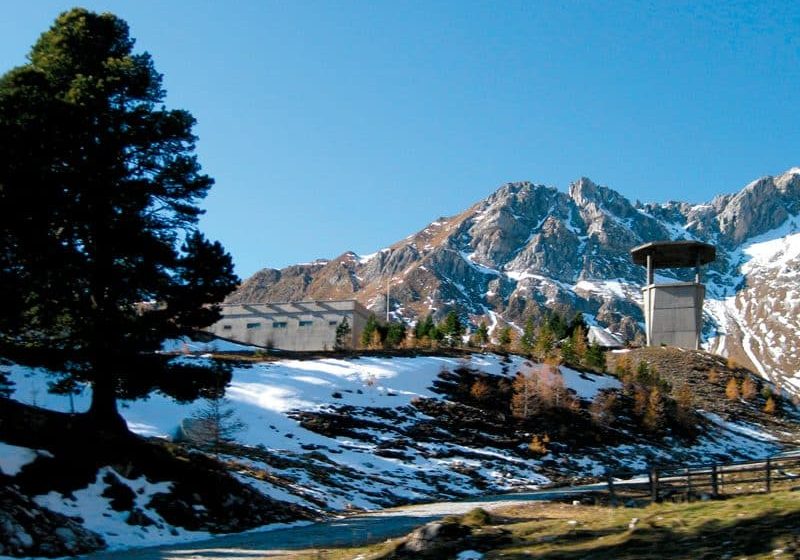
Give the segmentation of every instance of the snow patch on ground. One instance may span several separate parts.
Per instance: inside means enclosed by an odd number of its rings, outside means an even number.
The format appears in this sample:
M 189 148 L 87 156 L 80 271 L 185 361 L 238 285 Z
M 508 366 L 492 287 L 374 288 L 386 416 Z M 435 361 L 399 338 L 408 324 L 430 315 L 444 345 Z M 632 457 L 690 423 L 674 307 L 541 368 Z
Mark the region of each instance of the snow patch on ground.
M 48 451 L 12 445 L 6 443 L 0 442 L 0 472 L 10 476 L 15 476 L 27 465 L 33 462 L 40 456 L 53 457 Z
M 85 526 L 98 533 L 105 539 L 111 549 L 134 546 L 144 546 L 164 544 L 209 538 L 211 534 L 207 532 L 191 532 L 170 526 L 153 510 L 145 508 L 155 494 L 169 492 L 172 482 L 150 483 L 143 477 L 131 480 L 124 478 L 108 466 L 98 470 L 96 480 L 86 488 L 75 491 L 68 497 L 56 492 L 34 497 L 38 505 L 68 516 L 79 516 L 84 519 Z M 129 525 L 126 521 L 130 515 L 129 511 L 117 512 L 111 506 L 108 499 L 101 496 L 107 485 L 102 479 L 109 474 L 115 476 L 135 492 L 135 507 L 146 513 L 156 523 L 148 527 Z
M 218 338 L 208 342 L 201 342 L 189 339 L 187 336 L 182 338 L 166 340 L 162 345 L 162 353 L 190 353 L 203 352 L 207 353 L 224 352 L 252 352 L 264 349 L 255 346 L 247 345 L 231 341 Z

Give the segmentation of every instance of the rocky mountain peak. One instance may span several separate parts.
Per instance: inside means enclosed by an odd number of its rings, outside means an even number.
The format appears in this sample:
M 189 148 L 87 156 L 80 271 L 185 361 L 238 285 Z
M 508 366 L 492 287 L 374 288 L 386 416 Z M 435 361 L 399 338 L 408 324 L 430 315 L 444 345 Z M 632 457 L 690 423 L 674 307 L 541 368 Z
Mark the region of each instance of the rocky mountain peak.
M 710 346 L 745 363 L 758 363 L 763 375 L 774 375 L 782 367 L 796 367 L 800 354 L 800 323 L 796 320 L 800 297 L 793 274 L 795 253 L 800 254 L 798 227 L 783 227 L 795 216 L 800 225 L 800 168 L 792 168 L 781 175 L 755 180 L 735 194 L 722 195 L 703 205 L 676 201 L 634 205 L 619 192 L 583 177 L 572 183 L 566 193 L 555 188 L 529 182 L 508 183 L 457 216 L 436 219 L 419 232 L 364 258 L 349 252 L 332 260 L 291 267 L 278 271 L 266 269 L 245 282 L 230 301 L 281 301 L 291 299 L 355 298 L 381 316 L 385 311 L 386 284 L 391 283 L 390 311 L 395 318 L 411 322 L 431 312 L 437 320 L 454 309 L 467 321 L 477 325 L 482 320 L 493 326 L 505 323 L 520 327 L 530 317 L 538 317 L 552 309 L 570 315 L 580 310 L 589 320 L 632 339 L 644 322 L 640 306 L 644 269 L 631 263 L 630 248 L 652 240 L 695 239 L 717 245 L 717 261 L 709 266 L 705 336 Z M 782 345 L 797 349 L 778 356 L 765 341 L 768 334 L 756 325 L 760 317 L 776 317 L 773 330 L 784 329 Z M 781 240 L 775 258 L 750 259 L 750 244 L 772 239 Z M 689 270 L 662 271 L 662 276 L 688 280 Z M 765 294 L 780 289 L 782 307 L 775 307 Z
M 777 228 L 786 221 L 788 217 L 800 213 L 800 168 L 793 168 L 778 176 L 765 176 L 750 183 L 738 193 L 726 199 L 720 199 L 726 203 L 718 214 L 717 219 L 722 237 L 721 241 L 730 246 L 735 246 L 750 238 L 761 235 Z

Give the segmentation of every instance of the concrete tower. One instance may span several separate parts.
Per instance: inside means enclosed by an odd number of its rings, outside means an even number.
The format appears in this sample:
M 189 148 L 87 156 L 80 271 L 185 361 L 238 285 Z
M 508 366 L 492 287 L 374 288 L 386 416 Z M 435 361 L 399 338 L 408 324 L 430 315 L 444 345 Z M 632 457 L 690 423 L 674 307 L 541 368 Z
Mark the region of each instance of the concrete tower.
M 660 241 L 643 244 L 631 250 L 633 262 L 647 267 L 647 284 L 642 288 L 647 342 L 648 346 L 670 345 L 688 349 L 699 349 L 702 324 L 702 309 L 705 292 L 705 288 L 701 281 L 701 266 L 714 261 L 716 253 L 714 246 L 696 241 Z M 654 270 L 661 268 L 683 268 L 695 267 L 695 282 L 677 282 L 654 284 Z

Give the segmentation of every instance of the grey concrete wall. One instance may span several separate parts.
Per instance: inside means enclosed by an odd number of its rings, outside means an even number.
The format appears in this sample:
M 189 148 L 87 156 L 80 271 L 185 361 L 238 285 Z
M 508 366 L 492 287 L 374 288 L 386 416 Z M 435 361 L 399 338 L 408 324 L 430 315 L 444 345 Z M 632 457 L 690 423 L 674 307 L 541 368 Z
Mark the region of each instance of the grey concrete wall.
M 643 288 L 644 306 L 647 334 L 647 342 L 649 346 L 669 345 L 689 349 L 699 349 L 700 335 L 702 324 L 702 310 L 705 288 L 701 283 L 674 283 L 672 284 L 652 284 Z
M 350 347 L 356 347 L 370 312 L 355 300 L 341 300 L 339 301 L 314 301 L 258 304 L 226 304 L 222 306 L 222 319 L 207 329 L 211 333 L 224 338 L 248 344 L 270 348 L 295 351 L 317 351 L 334 349 L 336 328 L 346 316 L 351 328 Z

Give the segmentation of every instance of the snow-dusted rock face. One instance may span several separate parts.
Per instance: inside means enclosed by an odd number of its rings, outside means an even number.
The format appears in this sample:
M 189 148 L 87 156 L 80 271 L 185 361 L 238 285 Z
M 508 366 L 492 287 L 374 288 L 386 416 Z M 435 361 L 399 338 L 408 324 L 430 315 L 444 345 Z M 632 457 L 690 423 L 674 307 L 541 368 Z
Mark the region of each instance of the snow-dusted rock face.
M 718 249 L 717 261 L 709 267 L 704 336 L 706 347 L 730 356 L 773 380 L 784 379 L 789 387 L 800 386 L 800 325 L 798 319 L 796 247 L 800 244 L 800 167 L 779 175 L 763 177 L 747 185 L 737 193 L 717 196 L 710 203 L 695 205 L 682 202 L 634 204 L 610 188 L 581 177 L 565 193 L 551 187 L 525 182 L 507 184 L 459 215 L 436 220 L 420 232 L 364 258 L 347 252 L 336 259 L 289 267 L 281 271 L 264 269 L 245 282 L 230 298 L 232 302 L 354 297 L 380 315 L 384 313 L 387 280 L 391 285 L 391 311 L 408 321 L 431 312 L 439 319 L 454 308 L 477 324 L 483 316 L 491 326 L 503 321 L 520 326 L 526 318 L 551 307 L 567 313 L 582 311 L 600 324 L 629 338 L 635 336 L 643 317 L 639 306 L 645 271 L 631 262 L 628 250 L 643 242 L 671 239 L 696 239 L 714 244 Z M 691 271 L 660 271 L 664 279 L 689 279 Z

